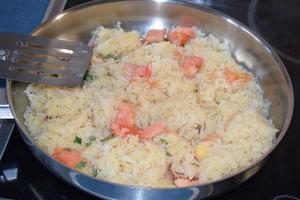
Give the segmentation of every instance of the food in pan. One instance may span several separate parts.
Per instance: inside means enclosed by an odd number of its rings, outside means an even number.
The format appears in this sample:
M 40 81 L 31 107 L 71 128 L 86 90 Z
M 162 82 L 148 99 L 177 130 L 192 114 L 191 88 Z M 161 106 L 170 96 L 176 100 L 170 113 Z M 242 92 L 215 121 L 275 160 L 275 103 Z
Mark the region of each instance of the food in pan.
M 150 30 L 143 39 L 137 31 L 126 32 L 119 27 L 112 29 L 100 27 L 93 44 L 94 53 L 90 69 L 86 75 L 82 87 L 71 89 L 29 83 L 26 93 L 30 103 L 24 115 L 26 125 L 37 144 L 67 166 L 74 168 L 97 178 L 123 184 L 148 187 L 182 187 L 212 182 L 230 175 L 252 164 L 264 154 L 272 145 L 277 131 L 268 118 L 270 102 L 264 98 L 263 91 L 254 76 L 232 58 L 230 48 L 212 35 L 205 35 L 199 28 L 177 27 L 173 29 Z

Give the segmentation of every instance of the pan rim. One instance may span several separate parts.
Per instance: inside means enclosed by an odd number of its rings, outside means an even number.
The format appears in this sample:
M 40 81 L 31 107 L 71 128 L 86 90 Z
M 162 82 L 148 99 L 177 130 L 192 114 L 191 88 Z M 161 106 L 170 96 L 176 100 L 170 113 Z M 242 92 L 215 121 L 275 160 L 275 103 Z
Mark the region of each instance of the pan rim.
M 94 179 L 98 181 L 103 182 L 114 185 L 129 188 L 141 190 L 155 190 L 159 191 L 174 190 L 197 187 L 206 186 L 222 182 L 237 176 L 243 173 L 256 166 L 266 159 L 277 147 L 283 139 L 287 131 L 292 119 L 294 108 L 294 94 L 293 85 L 287 70 L 284 64 L 278 55 L 268 42 L 260 36 L 253 30 L 252 30 L 242 23 L 226 14 L 203 5 L 196 5 L 191 3 L 172 0 L 150 0 L 149 3 L 176 4 L 183 6 L 195 8 L 211 14 L 226 20 L 230 22 L 234 26 L 241 28 L 249 35 L 257 40 L 274 60 L 279 68 L 284 77 L 287 84 L 289 91 L 289 99 L 290 99 L 288 112 L 284 122 L 283 127 L 279 132 L 278 130 L 279 135 L 276 139 L 272 146 L 268 151 L 252 164 L 247 166 L 236 172 L 220 179 L 202 184 L 192 186 L 188 187 L 174 188 L 160 188 L 144 187 L 128 185 L 112 182 L 105 180 L 93 177 L 89 175 L 68 167 L 64 164 L 52 158 L 50 154 L 38 146 L 34 140 L 28 134 L 27 130 L 23 130 L 22 126 L 17 126 L 26 134 L 21 134 L 22 136 L 25 135 L 27 140 L 54 161 L 62 165 L 70 170 L 75 171 L 88 177 Z M 58 19 L 64 16 L 82 9 L 101 4 L 117 3 L 122 2 L 128 3 L 133 2 L 138 2 L 139 0 L 98 0 L 94 0 L 96 1 L 89 2 L 70 8 L 55 16 L 43 23 L 32 31 L 31 35 L 38 35 L 40 31 L 48 25 L 54 22 Z M 18 125 L 21 124 L 15 113 L 13 105 L 12 97 L 11 92 L 11 87 L 14 81 L 8 80 L 6 82 L 6 91 L 9 104 L 13 115 Z M 84 190 L 90 193 L 92 193 L 88 190 Z M 79 188 L 83 189 L 82 187 Z

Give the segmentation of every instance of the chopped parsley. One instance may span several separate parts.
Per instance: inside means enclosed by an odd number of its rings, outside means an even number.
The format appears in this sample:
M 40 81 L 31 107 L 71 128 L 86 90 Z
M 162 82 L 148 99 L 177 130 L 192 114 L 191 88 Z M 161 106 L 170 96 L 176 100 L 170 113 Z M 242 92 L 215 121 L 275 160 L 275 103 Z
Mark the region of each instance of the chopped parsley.
M 162 144 L 166 144 L 167 146 L 168 142 L 164 139 L 160 138 L 160 140 Z
M 110 134 L 108 135 L 99 141 L 103 142 L 107 141 L 113 138 L 113 136 L 114 135 Z
M 90 135 L 88 139 L 90 140 L 86 143 L 86 145 L 87 147 L 91 145 L 94 140 L 96 140 L 96 137 L 94 135 Z
M 166 155 L 170 157 L 173 155 L 171 154 L 167 151 L 166 150 Z
M 82 143 L 82 139 L 81 138 L 76 136 L 74 140 L 73 139 L 73 143 L 81 144 Z
M 84 80 L 85 81 L 91 81 L 96 79 L 97 77 L 95 75 L 88 71 L 85 75 Z
M 199 167 L 199 164 L 195 163 L 192 163 L 192 165 Z
M 94 135 L 90 135 L 89 137 L 89 141 L 91 141 L 91 142 L 97 139 L 96 138 Z
M 119 60 L 120 58 L 120 56 L 116 56 L 110 53 L 105 56 L 103 56 L 103 59 L 108 59 Z
M 87 148 L 89 146 L 93 143 L 91 142 L 87 142 L 86 145 Z
M 85 161 L 81 161 L 77 164 L 76 164 L 75 168 L 80 169 L 84 168 L 86 166 L 86 162 Z

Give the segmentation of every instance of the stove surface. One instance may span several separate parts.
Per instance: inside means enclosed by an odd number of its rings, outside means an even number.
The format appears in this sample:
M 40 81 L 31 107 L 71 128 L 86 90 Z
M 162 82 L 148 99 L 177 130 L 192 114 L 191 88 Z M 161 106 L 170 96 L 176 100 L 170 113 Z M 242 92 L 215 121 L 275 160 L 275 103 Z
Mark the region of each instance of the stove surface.
M 207 6 L 227 14 L 237 19 L 258 32 L 274 47 L 280 55 L 291 77 L 293 83 L 295 95 L 295 102 L 299 100 L 300 82 L 296 75 L 300 73 L 300 42 L 299 38 L 300 30 L 300 0 L 294 0 L 285 1 L 279 0 L 246 0 L 242 1 L 228 0 L 220 0 L 216 1 L 206 0 L 186 0 L 186 2 L 194 3 Z M 15 130 L 0 165 L 0 197 L 15 199 L 63 200 L 70 199 L 94 199 L 93 197 L 65 183 L 60 179 L 56 177 L 45 168 L 41 164 L 28 150 L 16 130 Z M 298 145 L 300 140 L 300 124 L 298 124 L 300 109 L 296 102 L 293 118 L 287 134 L 282 142 L 271 155 L 269 160 L 263 168 L 251 179 L 236 189 L 218 197 L 215 199 L 222 200 L 232 200 L 236 199 L 245 200 L 300 200 L 300 149 Z M 83 0 L 69 0 L 66 5 L 66 9 L 72 7 L 81 3 L 88 2 Z

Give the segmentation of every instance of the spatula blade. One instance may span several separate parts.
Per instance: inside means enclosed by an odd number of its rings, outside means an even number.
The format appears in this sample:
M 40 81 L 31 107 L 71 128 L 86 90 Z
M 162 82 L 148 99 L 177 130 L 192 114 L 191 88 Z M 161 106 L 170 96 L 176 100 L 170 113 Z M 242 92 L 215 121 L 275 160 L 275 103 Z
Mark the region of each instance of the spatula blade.
M 0 78 L 9 79 L 24 82 L 32 82 L 65 87 L 75 87 L 80 85 L 90 64 L 92 53 L 92 49 L 86 44 L 76 43 L 54 39 L 30 36 L 25 36 L 14 33 L 2 33 L 0 35 Z

